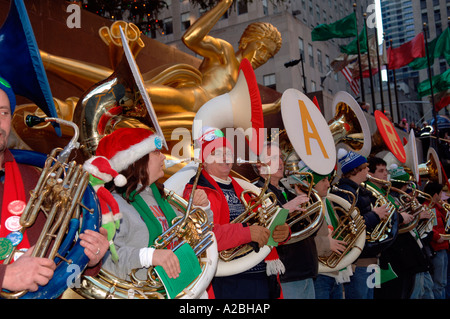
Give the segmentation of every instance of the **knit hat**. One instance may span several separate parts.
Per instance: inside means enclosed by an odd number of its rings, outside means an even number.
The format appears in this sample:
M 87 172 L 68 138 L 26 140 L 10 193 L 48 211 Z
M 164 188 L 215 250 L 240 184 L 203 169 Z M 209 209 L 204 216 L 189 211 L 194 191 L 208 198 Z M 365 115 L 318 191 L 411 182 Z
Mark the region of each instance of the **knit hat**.
M 100 141 L 97 148 L 96 153 L 97 156 L 102 156 L 108 159 L 112 168 L 118 172 L 125 170 L 127 168 L 133 163 L 153 151 L 162 148 L 162 138 L 157 135 L 151 130 L 143 128 L 120 128 L 103 137 Z
M 0 89 L 4 91 L 9 99 L 11 111 L 11 114 L 13 114 L 15 109 L 16 104 L 16 100 L 14 91 L 13 91 L 11 86 L 4 78 L 0 77 Z
M 127 181 L 125 177 L 113 169 L 108 159 L 102 156 L 94 156 L 89 159 L 83 164 L 83 168 L 89 173 L 95 177 L 102 180 L 106 183 L 111 181 L 113 178 L 115 186 L 121 187 L 125 185 Z
M 216 148 L 225 147 L 229 148 L 233 153 L 233 147 L 229 141 L 224 135 L 222 131 L 216 128 L 210 127 L 204 127 L 202 130 L 202 136 L 197 140 L 197 144 L 200 145 L 201 149 L 200 160 L 204 163 L 206 159 Z
M 338 161 L 340 164 L 342 173 L 345 174 L 365 163 L 367 163 L 367 158 L 357 153 L 352 151 L 348 151 L 342 148 L 338 150 Z
M 408 182 L 410 179 L 410 175 L 405 171 L 403 167 L 399 167 L 397 164 L 393 164 L 389 167 L 388 171 L 390 175 L 390 181 L 401 182 Z

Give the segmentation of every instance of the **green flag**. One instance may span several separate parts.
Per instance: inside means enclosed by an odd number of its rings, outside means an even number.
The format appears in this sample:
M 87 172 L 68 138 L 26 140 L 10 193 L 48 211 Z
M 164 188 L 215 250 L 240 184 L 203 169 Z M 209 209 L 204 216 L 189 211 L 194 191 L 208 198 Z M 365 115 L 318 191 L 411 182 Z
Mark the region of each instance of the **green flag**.
M 434 58 L 444 57 L 450 65 L 450 31 L 448 27 L 447 29 L 434 39 L 427 44 L 428 52 L 429 58 L 430 56 L 430 60 L 431 66 L 434 62 Z M 408 66 L 415 70 L 425 69 L 428 66 L 427 61 L 427 56 L 419 58 L 412 61 Z
M 445 91 L 450 88 L 450 69 L 449 69 L 444 72 L 444 73 L 437 75 L 432 78 L 433 90 L 434 93 Z M 431 94 L 431 90 L 430 83 L 429 79 L 422 81 L 418 86 L 418 87 L 417 91 L 420 98 Z
M 316 27 L 312 30 L 311 35 L 312 41 L 323 41 L 335 38 L 357 37 L 356 16 L 354 12 L 353 13 L 342 19 L 330 24 L 321 24 Z
M 350 54 L 348 55 L 354 54 L 358 54 L 357 40 L 356 38 L 346 46 L 340 46 L 340 51 L 343 53 Z M 360 53 L 366 53 L 367 51 L 367 37 L 366 28 L 363 28 L 358 37 L 359 38 L 360 46 Z

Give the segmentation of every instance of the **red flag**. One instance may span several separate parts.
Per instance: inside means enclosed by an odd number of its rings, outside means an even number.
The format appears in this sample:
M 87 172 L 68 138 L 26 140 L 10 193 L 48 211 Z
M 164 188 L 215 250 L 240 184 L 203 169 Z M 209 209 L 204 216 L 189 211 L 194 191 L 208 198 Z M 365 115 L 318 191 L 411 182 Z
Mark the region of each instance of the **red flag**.
M 388 55 L 388 68 L 391 70 L 398 69 L 408 64 L 417 58 L 424 57 L 425 55 L 425 51 L 424 36 L 422 31 L 410 41 L 403 44 L 400 47 L 396 48 L 389 47 L 387 51 Z
M 315 95 L 313 98 L 313 102 L 317 107 L 320 111 L 320 107 L 317 99 Z

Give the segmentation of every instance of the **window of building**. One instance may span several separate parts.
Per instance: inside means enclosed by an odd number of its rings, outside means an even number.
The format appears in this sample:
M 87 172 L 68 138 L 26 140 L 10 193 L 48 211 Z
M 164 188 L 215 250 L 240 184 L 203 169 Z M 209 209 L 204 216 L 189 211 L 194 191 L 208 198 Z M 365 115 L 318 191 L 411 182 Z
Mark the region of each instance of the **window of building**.
M 164 33 L 165 35 L 172 34 L 173 32 L 173 24 L 172 17 L 168 17 L 170 18 L 165 18 L 163 21 L 163 27 Z
M 268 15 L 268 5 L 267 0 L 262 0 L 263 12 L 264 15 Z
M 311 44 L 308 44 L 308 50 L 309 60 L 310 66 L 314 68 L 314 63 L 313 48 Z
M 270 74 L 268 74 L 263 76 L 263 82 L 264 86 L 268 87 L 274 90 L 276 90 L 276 77 L 274 73 Z
M 318 65 L 319 72 L 323 72 L 322 56 L 322 54 L 321 50 L 318 49 L 317 51 L 317 55 Z
M 239 0 L 238 3 L 238 7 L 237 5 L 238 11 L 238 15 L 244 14 L 248 13 L 248 9 L 247 2 L 242 0 Z
M 188 11 L 187 13 L 185 13 L 181 14 L 181 31 L 183 31 L 187 30 L 190 26 L 190 15 Z
M 300 57 L 305 58 L 304 51 L 304 43 L 303 39 L 299 37 L 298 39 L 299 47 L 299 53 Z
M 316 85 L 315 81 L 311 81 L 311 91 L 314 92 L 316 91 Z

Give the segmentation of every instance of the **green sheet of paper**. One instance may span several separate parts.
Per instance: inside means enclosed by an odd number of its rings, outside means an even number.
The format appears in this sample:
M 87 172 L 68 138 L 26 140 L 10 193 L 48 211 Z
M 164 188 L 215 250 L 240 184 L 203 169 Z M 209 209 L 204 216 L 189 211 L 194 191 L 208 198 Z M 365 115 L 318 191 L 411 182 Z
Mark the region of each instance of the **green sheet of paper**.
M 278 246 L 278 243 L 274 241 L 272 236 L 274 228 L 279 225 L 283 225 L 285 222 L 289 212 L 289 210 L 282 208 L 275 214 L 275 215 L 272 221 L 269 226 L 269 229 L 271 234 L 267 244 L 268 246 L 272 246 L 274 247 Z
M 156 266 L 155 269 L 158 275 L 166 290 L 168 300 L 169 299 L 173 299 L 189 285 L 196 278 L 201 274 L 201 268 L 198 259 L 195 254 L 193 250 L 189 244 L 185 243 L 173 253 L 178 257 L 180 264 L 180 269 L 181 271 L 179 277 L 174 279 L 168 277 L 164 269 L 160 266 Z

